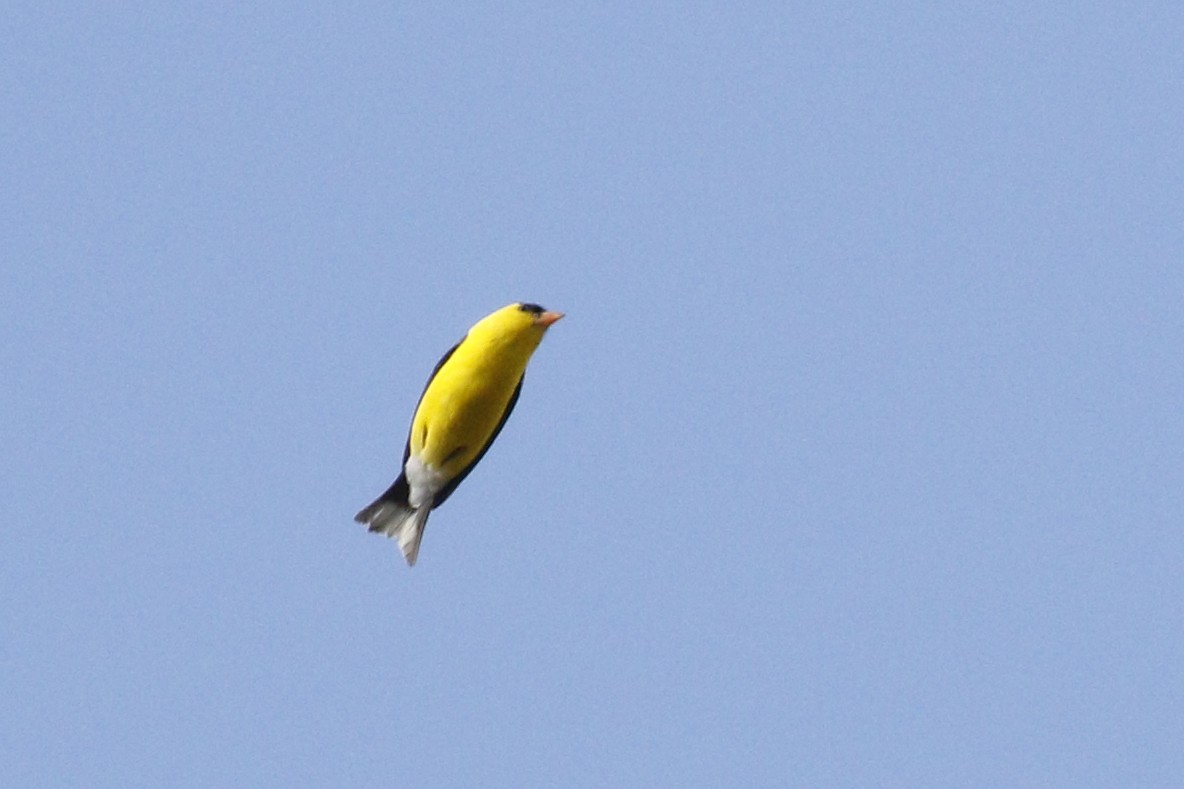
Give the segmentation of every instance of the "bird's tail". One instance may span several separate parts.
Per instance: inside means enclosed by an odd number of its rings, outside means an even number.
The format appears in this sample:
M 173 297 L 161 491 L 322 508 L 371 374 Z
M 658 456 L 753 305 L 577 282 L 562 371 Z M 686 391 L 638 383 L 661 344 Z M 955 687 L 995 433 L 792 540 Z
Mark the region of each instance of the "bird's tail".
M 382 533 L 389 537 L 396 538 L 409 566 L 415 565 L 425 524 L 432 507 L 430 501 L 417 508 L 381 497 L 355 515 L 355 521 L 368 525 L 371 532 Z

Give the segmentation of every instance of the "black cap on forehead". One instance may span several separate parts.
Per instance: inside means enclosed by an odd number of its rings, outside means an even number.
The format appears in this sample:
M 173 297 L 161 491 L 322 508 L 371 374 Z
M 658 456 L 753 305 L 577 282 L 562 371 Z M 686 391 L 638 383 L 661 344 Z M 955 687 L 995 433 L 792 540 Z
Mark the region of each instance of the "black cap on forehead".
M 544 310 L 544 308 L 537 304 L 531 303 L 520 303 L 518 308 L 522 311 L 529 312 L 536 315 L 540 315 Z

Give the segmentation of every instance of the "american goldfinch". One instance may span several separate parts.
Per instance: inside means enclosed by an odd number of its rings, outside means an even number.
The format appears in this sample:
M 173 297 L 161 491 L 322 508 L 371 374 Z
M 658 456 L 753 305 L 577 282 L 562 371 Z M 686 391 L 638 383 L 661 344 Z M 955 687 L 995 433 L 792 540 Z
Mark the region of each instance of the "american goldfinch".
M 526 366 L 548 328 L 563 317 L 563 313 L 547 311 L 535 304 L 516 302 L 483 318 L 438 362 L 427 383 L 414 413 L 399 476 L 387 491 L 354 517 L 357 522 L 369 525 L 369 530 L 396 538 L 408 564 L 414 566 L 429 512 L 443 503 L 483 457 L 503 427 L 519 398 Z

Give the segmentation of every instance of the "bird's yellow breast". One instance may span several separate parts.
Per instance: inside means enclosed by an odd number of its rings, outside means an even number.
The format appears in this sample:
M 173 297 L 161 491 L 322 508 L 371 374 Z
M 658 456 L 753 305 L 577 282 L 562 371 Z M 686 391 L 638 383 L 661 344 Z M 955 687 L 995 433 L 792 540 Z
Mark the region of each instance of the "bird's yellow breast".
M 502 419 L 529 360 L 543 332 L 515 332 L 495 323 L 489 326 L 476 325 L 436 373 L 424 392 L 413 420 L 409 442 L 412 455 L 445 477 L 452 477 L 471 464 L 488 444 Z

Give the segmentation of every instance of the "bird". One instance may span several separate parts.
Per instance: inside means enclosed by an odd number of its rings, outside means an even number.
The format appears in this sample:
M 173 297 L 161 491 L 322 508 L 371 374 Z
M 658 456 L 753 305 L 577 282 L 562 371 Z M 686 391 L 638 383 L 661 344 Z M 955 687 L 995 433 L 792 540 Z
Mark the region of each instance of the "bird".
M 520 302 L 501 308 L 476 322 L 459 342 L 444 354 L 430 375 L 413 414 L 398 478 L 383 494 L 356 514 L 355 521 L 369 527 L 369 531 L 396 539 L 409 566 L 415 565 L 429 512 L 443 504 L 482 459 L 503 428 L 519 398 L 527 365 L 547 330 L 565 314 L 546 310 L 537 304 Z

